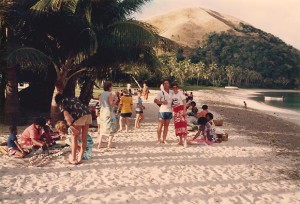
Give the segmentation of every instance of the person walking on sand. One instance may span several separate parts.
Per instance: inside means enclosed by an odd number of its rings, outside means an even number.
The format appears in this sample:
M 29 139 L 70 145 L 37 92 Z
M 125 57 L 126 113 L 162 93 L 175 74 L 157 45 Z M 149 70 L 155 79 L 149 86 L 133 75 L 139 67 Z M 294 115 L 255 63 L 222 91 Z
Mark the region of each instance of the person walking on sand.
M 119 130 L 117 131 L 121 132 L 123 129 L 122 124 L 125 119 L 125 131 L 128 132 L 129 123 L 129 119 L 132 115 L 132 108 L 133 102 L 131 94 L 130 96 L 127 89 L 124 89 L 123 91 L 124 95 L 121 97 L 118 110 L 119 111 L 121 112 L 119 122 Z
M 173 90 L 172 92 L 169 88 L 169 82 L 168 80 L 164 80 L 162 85 L 163 85 L 162 89 L 164 89 L 158 93 L 154 101 L 158 106 L 160 106 L 158 115 L 159 121 L 157 131 L 158 144 L 162 143 L 164 144 L 168 143 L 166 142 L 166 138 L 168 133 L 168 129 L 170 121 L 172 118 L 172 100 Z M 161 141 L 162 128 L 164 128 L 163 133 L 163 137 Z
M 172 98 L 172 106 L 174 115 L 174 119 L 175 133 L 178 138 L 179 136 L 179 140 L 178 145 L 184 145 L 184 147 L 187 147 L 187 127 L 186 108 L 186 97 L 180 91 L 179 93 L 179 88 L 177 84 L 173 84 L 173 90 L 174 92 Z M 183 140 L 184 138 L 184 142 Z
M 146 108 L 143 105 L 141 97 L 141 93 L 139 90 L 137 94 L 138 98 L 138 101 L 136 105 L 136 110 L 135 108 L 136 112 L 135 127 L 135 128 L 139 128 L 141 127 L 141 123 L 144 119 L 144 115 L 143 110 Z
M 100 125 L 99 141 L 98 148 L 102 148 L 102 139 L 104 135 L 109 136 L 109 140 L 108 143 L 107 148 L 111 148 L 112 146 L 112 142 L 114 135 L 116 131 L 116 123 L 117 123 L 115 115 L 113 108 L 114 108 L 114 98 L 112 94 L 112 82 L 108 81 L 106 81 L 103 86 L 104 90 L 100 97 L 100 105 L 101 103 L 100 115 L 99 119 Z
M 143 93 L 144 100 L 146 100 L 147 101 L 149 93 L 149 89 L 147 85 L 146 84 L 145 82 L 143 85 L 143 91 L 142 89 Z
M 83 155 L 87 145 L 87 137 L 89 125 L 92 124 L 92 118 L 91 113 L 88 107 L 81 102 L 78 98 L 68 98 L 64 96 L 65 95 L 59 93 L 55 96 L 55 100 L 64 116 L 64 117 L 72 132 L 71 143 L 71 156 L 68 161 L 71 164 L 78 164 L 82 161 Z M 78 148 L 78 140 L 80 136 L 81 135 L 82 144 L 81 145 L 78 156 L 76 159 L 76 155 Z

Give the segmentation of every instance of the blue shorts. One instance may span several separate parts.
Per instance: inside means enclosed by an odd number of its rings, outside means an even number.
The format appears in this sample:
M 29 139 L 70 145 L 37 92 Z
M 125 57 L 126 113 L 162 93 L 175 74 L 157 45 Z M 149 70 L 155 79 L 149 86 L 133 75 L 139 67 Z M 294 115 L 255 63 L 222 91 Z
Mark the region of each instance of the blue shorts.
M 169 120 L 172 119 L 172 112 L 159 112 L 158 115 L 159 119 Z

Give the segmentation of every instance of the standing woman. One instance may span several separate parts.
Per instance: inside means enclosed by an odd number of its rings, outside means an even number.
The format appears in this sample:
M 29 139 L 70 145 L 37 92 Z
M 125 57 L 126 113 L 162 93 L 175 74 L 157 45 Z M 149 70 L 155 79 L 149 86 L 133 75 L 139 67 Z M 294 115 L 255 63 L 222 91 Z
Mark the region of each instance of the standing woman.
M 157 95 L 154 101 L 154 103 L 155 103 L 160 106 L 158 115 L 159 121 L 157 130 L 158 144 L 162 143 L 164 144 L 168 143 L 166 142 L 166 138 L 168 133 L 168 129 L 170 121 L 172 118 L 172 100 L 173 90 L 172 92 L 169 88 L 169 81 L 165 80 L 162 85 L 161 89 L 162 89 Z M 163 133 L 163 137 L 161 142 L 161 140 L 162 128 L 164 128 Z
M 187 128 L 186 109 L 186 97 L 180 91 L 179 93 L 179 88 L 177 84 L 174 84 L 173 86 L 173 90 L 174 92 L 172 100 L 173 100 L 172 105 L 174 115 L 174 119 L 175 133 L 178 138 L 179 136 L 179 140 L 178 144 L 180 145 L 184 145 L 185 148 L 186 146 L 187 148 Z M 183 137 L 184 139 L 184 144 L 183 143 Z
M 119 131 L 122 131 L 122 125 L 124 119 L 125 121 L 125 128 L 126 132 L 128 132 L 129 122 L 129 118 L 131 117 L 132 113 L 132 107 L 133 103 L 132 96 L 129 95 L 127 89 L 124 89 L 123 91 L 124 95 L 121 97 L 119 106 L 119 110 L 121 110 L 121 113 L 119 121 Z
M 138 97 L 138 101 L 136 105 L 136 115 L 135 124 L 135 128 L 139 128 L 141 127 L 140 125 L 141 123 L 144 119 L 144 115 L 143 111 L 145 108 L 143 105 L 141 97 L 141 91 L 138 91 L 137 95 Z
M 92 118 L 91 113 L 88 107 L 89 106 L 84 105 L 79 99 L 75 98 L 68 98 L 61 94 L 57 94 L 55 97 L 55 100 L 64 116 L 65 119 L 67 123 L 72 131 L 71 144 L 71 156 L 69 159 L 69 163 L 73 164 L 77 164 L 81 162 L 83 155 L 87 145 L 87 137 L 89 125 L 92 124 Z M 79 137 L 81 133 L 81 138 L 82 142 L 81 146 L 79 150 L 78 158 L 76 158 L 76 154 L 78 149 L 78 139 Z
M 100 121 L 100 131 L 98 148 L 102 148 L 102 138 L 104 135 L 109 136 L 109 140 L 108 143 L 107 148 L 111 148 L 112 146 L 112 142 L 116 128 L 116 120 L 114 110 L 113 112 L 114 102 L 112 92 L 112 82 L 108 81 L 106 81 L 103 86 L 104 90 L 100 97 L 100 103 L 101 105 L 99 123 Z

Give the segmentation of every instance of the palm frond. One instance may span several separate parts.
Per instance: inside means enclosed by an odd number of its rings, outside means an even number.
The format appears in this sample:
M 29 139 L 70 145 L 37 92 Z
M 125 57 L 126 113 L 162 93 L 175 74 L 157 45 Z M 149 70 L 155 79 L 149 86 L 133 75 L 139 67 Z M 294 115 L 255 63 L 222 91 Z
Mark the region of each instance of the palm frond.
M 34 48 L 28 47 L 22 47 L 24 48 L 19 48 L 11 52 L 8 56 L 7 60 L 8 66 L 18 65 L 22 68 L 25 69 L 29 69 L 35 72 L 46 72 L 49 65 L 51 65 L 52 60 L 46 55 L 42 52 Z
M 63 10 L 70 11 L 68 12 L 75 13 L 76 10 L 79 2 L 81 0 L 39 0 L 36 4 L 31 7 L 31 10 L 38 15 L 44 13 L 57 12 Z
M 122 47 L 137 46 L 149 46 L 153 47 L 156 45 L 157 41 L 157 33 L 155 29 L 151 25 L 137 21 L 133 20 L 129 20 L 127 21 L 123 21 L 114 23 L 107 27 L 106 34 L 108 34 L 109 35 L 105 36 L 101 44 L 101 46 L 107 46 L 105 45 Z
M 79 35 L 77 40 L 76 41 L 76 45 L 73 50 L 74 50 L 75 56 L 75 64 L 79 64 L 84 60 L 88 58 L 89 56 L 93 55 L 97 52 L 98 46 L 98 42 L 96 33 L 90 28 L 85 28 L 87 29 L 82 30 Z
M 152 1 L 150 0 L 122 0 L 124 1 L 119 1 L 117 8 L 118 12 L 124 14 L 122 15 L 128 16 L 137 11 L 139 11 L 142 6 L 146 3 Z

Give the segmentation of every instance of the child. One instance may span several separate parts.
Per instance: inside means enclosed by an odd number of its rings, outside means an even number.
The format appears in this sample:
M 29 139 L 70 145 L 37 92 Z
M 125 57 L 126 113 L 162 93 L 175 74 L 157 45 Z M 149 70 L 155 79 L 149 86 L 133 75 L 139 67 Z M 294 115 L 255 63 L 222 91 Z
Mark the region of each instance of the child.
M 50 133 L 54 133 L 53 126 L 52 128 L 51 122 L 51 118 L 49 117 L 47 118 L 46 119 L 46 126 L 50 127 L 49 128 Z
M 51 146 L 55 144 L 55 140 L 54 142 L 53 139 L 51 136 L 51 131 L 49 126 L 47 125 L 46 124 L 43 128 L 44 132 L 41 138 L 47 145 L 47 146 Z
M 17 158 L 23 158 L 28 152 L 28 150 L 24 149 L 22 149 L 19 143 L 18 143 L 16 135 L 17 135 L 17 128 L 16 126 L 12 126 L 10 127 L 9 128 L 10 134 L 7 141 L 7 144 L 9 156 L 13 156 Z
M 140 125 L 141 123 L 144 119 L 144 115 L 143 111 L 145 108 L 142 103 L 141 94 L 140 90 L 139 92 L 138 90 L 138 102 L 136 106 L 136 115 L 135 124 L 135 128 L 139 128 L 141 127 Z
M 200 136 L 202 134 L 204 137 L 204 139 L 207 144 L 211 144 L 216 138 L 216 137 L 212 129 L 211 125 L 207 120 L 205 117 L 200 117 L 198 120 L 199 128 L 198 132 L 196 134 L 193 139 L 194 140 Z
M 71 146 L 71 136 L 72 132 L 71 128 L 67 128 L 67 124 L 63 121 L 58 121 L 55 126 L 55 127 L 59 133 L 61 138 L 64 140 L 67 145 Z M 92 154 L 92 148 L 93 142 L 92 138 L 88 133 L 87 136 L 87 144 L 83 157 L 84 160 L 88 160 L 91 158 Z M 79 144 L 77 148 L 79 152 L 81 147 Z M 78 144 L 82 143 L 81 142 L 81 139 L 78 139 Z
M 213 131 L 215 131 L 215 125 L 213 121 L 214 116 L 213 115 L 213 114 L 209 112 L 209 113 L 206 114 L 206 118 L 207 120 L 211 125 Z
M 198 107 L 197 109 L 196 104 L 193 100 L 190 104 L 190 107 L 187 109 L 192 111 L 188 113 L 188 116 L 196 116 L 198 112 Z
M 197 118 L 204 117 L 206 117 L 206 115 L 208 112 L 208 106 L 207 105 L 203 105 L 202 107 L 202 111 L 201 112 L 197 114 Z

